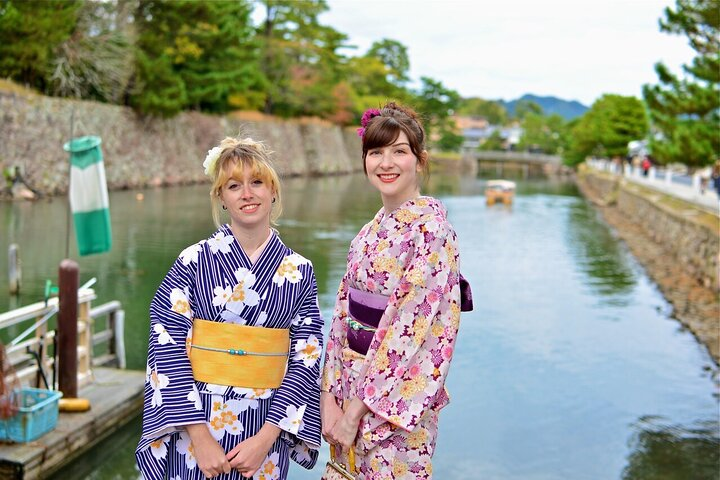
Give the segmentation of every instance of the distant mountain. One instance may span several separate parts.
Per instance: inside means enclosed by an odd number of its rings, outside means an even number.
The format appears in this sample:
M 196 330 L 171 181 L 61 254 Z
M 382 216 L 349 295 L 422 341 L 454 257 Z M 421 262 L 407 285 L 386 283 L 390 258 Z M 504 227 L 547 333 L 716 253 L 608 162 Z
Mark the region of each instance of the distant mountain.
M 536 103 L 541 106 L 545 115 L 558 114 L 567 120 L 571 120 L 584 114 L 590 108 L 576 101 L 568 101 L 552 96 L 547 96 L 543 97 L 530 94 L 525 94 L 520 98 L 507 102 L 503 100 L 498 100 L 506 109 L 512 115 L 518 102 L 523 101 L 530 101 Z

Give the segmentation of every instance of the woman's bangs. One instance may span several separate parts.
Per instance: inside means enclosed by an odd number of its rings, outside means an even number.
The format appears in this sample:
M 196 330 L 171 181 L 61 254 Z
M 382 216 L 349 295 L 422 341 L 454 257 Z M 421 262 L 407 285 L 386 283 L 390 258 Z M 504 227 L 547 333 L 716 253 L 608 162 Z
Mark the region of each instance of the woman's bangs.
M 366 130 L 363 144 L 365 153 L 371 149 L 384 147 L 393 144 L 397 139 L 402 129 L 396 120 L 388 117 L 376 117 L 370 126 Z

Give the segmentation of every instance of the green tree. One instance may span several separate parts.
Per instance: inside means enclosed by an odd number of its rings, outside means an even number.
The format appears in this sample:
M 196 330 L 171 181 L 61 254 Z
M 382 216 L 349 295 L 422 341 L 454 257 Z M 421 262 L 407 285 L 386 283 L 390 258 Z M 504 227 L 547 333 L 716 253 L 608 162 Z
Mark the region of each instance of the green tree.
M 491 125 L 505 125 L 508 120 L 508 113 L 504 106 L 499 102 L 490 100 L 486 100 L 478 97 L 464 98 L 459 103 L 457 113 L 461 115 L 485 118 Z
M 521 125 L 523 132 L 518 147 L 523 150 L 538 150 L 548 154 L 555 154 L 561 152 L 567 136 L 567 127 L 563 117 L 557 114 L 546 116 L 534 113 L 528 113 L 524 118 Z
M 254 31 L 250 21 L 251 6 L 247 1 L 225 2 L 209 2 L 153 0 L 140 0 L 135 18 L 138 32 L 137 72 L 130 102 L 143 113 L 173 115 L 184 109 L 190 108 L 216 112 L 227 111 L 231 106 L 231 98 L 260 87 L 262 80 L 259 70 L 256 46 L 253 42 Z
M 527 115 L 535 114 L 534 115 L 543 115 L 543 110 L 541 106 L 535 102 L 528 100 L 519 100 L 515 106 L 514 113 L 513 117 L 519 120 L 523 120 Z
M 52 69 L 51 62 L 54 57 L 54 51 L 69 38 L 75 28 L 79 10 L 82 4 L 80 0 L 58 0 L 54 1 L 34 0 L 5 0 L 0 3 L 0 77 L 12 79 L 45 92 Z
M 496 128 L 492 132 L 488 138 L 478 146 L 478 150 L 487 151 L 499 151 L 505 149 L 505 141 L 502 137 L 500 130 Z
M 570 133 L 570 141 L 567 149 L 563 154 L 565 162 L 570 165 L 576 165 L 584 161 L 586 157 L 591 155 L 609 157 L 619 156 L 624 157 L 627 153 L 627 145 L 629 141 L 645 138 L 648 132 L 648 121 L 643 103 L 638 98 L 610 94 L 606 94 L 596 101 L 592 106 L 577 122 Z
M 692 166 L 702 166 L 710 164 L 720 157 L 720 9 L 717 0 L 676 0 L 676 10 L 665 8 L 665 20 L 660 20 L 661 31 L 686 35 L 691 46 L 697 53 L 691 64 L 682 66 L 686 75 L 683 79 L 673 75 L 665 65 L 658 63 L 655 67 L 660 85 L 644 85 L 643 95 L 649 109 L 652 126 L 660 133 L 651 138 L 650 147 L 654 157 L 661 163 L 679 162 Z
M 374 42 L 368 51 L 365 56 L 378 59 L 388 68 L 388 81 L 394 85 L 401 86 L 405 84 L 409 79 L 410 60 L 408 54 L 407 47 L 398 41 L 390 39 L 382 39 L 382 40 Z
M 137 7 L 135 0 L 120 0 L 115 2 L 85 1 L 78 12 L 78 20 L 72 34 L 56 48 L 54 57 L 51 61 L 52 73 L 48 90 L 55 95 L 95 99 L 119 104 L 126 91 L 134 71 L 135 62 L 134 53 L 134 30 L 131 16 Z
M 440 81 L 427 77 L 421 77 L 421 89 L 416 93 L 417 97 L 416 102 L 419 111 L 425 118 L 425 123 L 431 143 L 438 142 L 442 137 L 451 135 L 455 133 L 456 126 L 454 121 L 450 117 L 454 112 L 458 105 L 460 100 L 460 96 L 456 91 L 446 87 Z
M 344 58 L 337 51 L 345 46 L 347 36 L 328 26 L 321 25 L 318 16 L 329 9 L 325 0 L 261 0 L 265 10 L 265 17 L 258 31 L 262 54 L 261 68 L 267 81 L 267 94 L 264 112 L 287 116 L 311 115 L 330 116 L 336 111 L 335 96 L 329 94 L 340 81 Z

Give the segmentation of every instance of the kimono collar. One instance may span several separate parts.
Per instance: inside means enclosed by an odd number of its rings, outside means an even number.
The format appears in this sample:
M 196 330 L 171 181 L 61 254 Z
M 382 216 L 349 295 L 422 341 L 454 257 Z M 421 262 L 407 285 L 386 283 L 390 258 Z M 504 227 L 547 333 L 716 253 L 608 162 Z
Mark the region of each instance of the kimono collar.
M 395 216 L 400 210 L 409 210 L 412 212 L 420 214 L 434 213 L 443 217 L 447 216 L 445 208 L 441 202 L 435 198 L 430 196 L 420 196 L 406 201 L 394 210 L 388 213 L 386 213 L 384 206 L 378 211 L 374 219 L 376 223 L 380 223 L 387 218 Z

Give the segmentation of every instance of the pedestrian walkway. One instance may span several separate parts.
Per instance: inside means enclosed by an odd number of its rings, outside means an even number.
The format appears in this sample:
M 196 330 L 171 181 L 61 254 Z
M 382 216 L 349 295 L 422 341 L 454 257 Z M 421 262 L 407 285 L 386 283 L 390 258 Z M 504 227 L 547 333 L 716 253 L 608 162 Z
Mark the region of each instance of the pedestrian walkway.
M 700 187 L 700 179 L 693 177 L 687 182 L 673 181 L 672 172 L 659 171 L 653 167 L 647 176 L 643 176 L 640 169 L 626 165 L 622 174 L 626 180 L 675 197 L 690 202 L 708 212 L 720 216 L 720 198 L 717 193 L 709 184 L 703 192 Z M 597 170 L 606 171 L 616 174 L 621 174 L 616 165 L 611 162 L 604 160 L 595 159 L 588 162 L 589 166 Z

